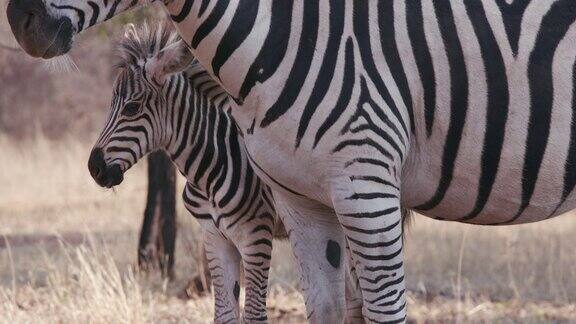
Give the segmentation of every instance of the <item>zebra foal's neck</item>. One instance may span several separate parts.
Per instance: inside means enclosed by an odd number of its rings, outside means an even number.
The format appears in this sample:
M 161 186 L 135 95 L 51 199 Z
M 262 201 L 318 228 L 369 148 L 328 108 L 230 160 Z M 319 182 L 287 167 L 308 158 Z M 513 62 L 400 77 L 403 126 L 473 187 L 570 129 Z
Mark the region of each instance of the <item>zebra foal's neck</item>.
M 168 106 L 170 122 L 172 126 L 172 133 L 165 149 L 170 155 L 181 172 L 194 184 L 199 187 L 208 190 L 219 177 L 227 176 L 222 170 L 229 161 L 228 152 L 240 152 L 240 138 L 234 123 L 226 110 L 229 106 L 228 97 L 218 84 L 212 80 L 207 72 L 198 63 L 194 63 L 185 71 L 174 75 L 167 81 L 163 92 Z

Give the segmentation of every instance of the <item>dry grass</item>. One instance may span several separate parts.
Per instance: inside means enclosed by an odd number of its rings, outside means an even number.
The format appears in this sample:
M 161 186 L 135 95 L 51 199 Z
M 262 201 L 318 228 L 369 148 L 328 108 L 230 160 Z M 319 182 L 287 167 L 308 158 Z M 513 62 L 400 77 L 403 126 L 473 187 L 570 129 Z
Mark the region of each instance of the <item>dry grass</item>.
M 17 143 L 0 137 L 0 236 L 6 237 L 8 244 L 0 238 L 0 322 L 13 323 L 158 323 L 210 323 L 213 302 L 209 296 L 184 302 L 175 296 L 196 271 L 192 252 L 196 247 L 197 227 L 179 204 L 179 238 L 177 244 L 177 280 L 173 283 L 165 283 L 155 276 L 143 277 L 132 271 L 135 255 L 137 234 L 144 205 L 145 187 L 144 164 L 129 172 L 123 185 L 113 192 L 100 189 L 90 179 L 85 167 L 90 145 L 73 140 L 52 142 L 41 139 Z M 419 216 L 410 232 L 407 251 L 408 298 L 410 317 L 413 321 L 466 322 L 576 322 L 576 250 L 573 243 L 576 230 L 576 218 L 567 216 L 542 223 L 508 228 L 488 228 L 436 222 Z M 296 273 L 287 243 L 280 243 L 276 246 L 271 278 L 272 290 L 269 305 L 274 323 L 299 323 L 305 321 L 302 299 L 296 288 Z

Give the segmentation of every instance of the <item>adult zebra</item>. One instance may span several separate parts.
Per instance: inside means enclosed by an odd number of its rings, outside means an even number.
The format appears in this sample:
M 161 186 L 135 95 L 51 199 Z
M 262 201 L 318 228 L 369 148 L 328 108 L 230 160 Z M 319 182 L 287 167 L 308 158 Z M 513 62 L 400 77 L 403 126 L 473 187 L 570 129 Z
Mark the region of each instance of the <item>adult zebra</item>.
M 281 237 L 284 230 L 281 223 L 277 221 L 270 190 L 255 174 L 247 158 L 243 142 L 229 113 L 229 97 L 198 63 L 184 64 L 182 73 L 174 73 L 182 50 L 178 47 L 176 35 L 161 27 L 150 28 L 146 24 L 139 29 L 129 26 L 119 44 L 117 70 L 112 102 L 106 123 L 91 153 L 88 164 L 91 175 L 98 184 L 108 188 L 119 185 L 123 180 L 123 174 L 148 153 L 161 149 L 166 152 L 187 180 L 183 195 L 185 206 L 200 223 L 215 295 L 215 323 L 239 322 L 240 273 L 243 268 L 246 293 L 243 319 L 247 323 L 261 323 L 267 320 L 266 302 L 273 235 Z
M 318 238 L 317 234 L 341 228 L 351 248 L 363 295 L 365 320 L 376 322 L 397 322 L 405 319 L 400 206 L 417 209 L 432 217 L 478 224 L 514 224 L 542 220 L 575 208 L 576 160 L 575 68 L 576 54 L 576 3 L 572 0 L 416 0 L 360 1 L 331 0 L 319 1 L 225 0 L 213 1 L 169 0 L 163 3 L 198 60 L 211 71 L 239 106 L 232 113 L 245 133 L 248 152 L 267 182 L 280 192 L 284 223 L 296 242 L 326 240 L 324 246 L 342 246 L 343 240 L 337 235 Z M 107 17 L 95 14 L 94 4 L 109 17 L 139 1 L 12 0 L 8 9 L 11 26 L 20 44 L 32 55 L 50 57 L 64 53 L 71 47 L 73 34 Z M 309 286 L 307 293 L 308 314 L 315 323 L 340 318 L 342 305 L 331 301 L 321 285 Z M 325 253 L 318 244 L 308 244 L 305 249 L 293 243 L 296 255 Z M 317 280 L 319 274 L 314 265 L 303 265 L 303 279 Z M 319 267 L 324 284 L 333 273 Z M 333 284 L 330 291 L 340 291 L 342 284 Z M 333 209 L 338 215 L 337 221 L 331 217 Z M 90 16 L 90 24 L 83 23 Z

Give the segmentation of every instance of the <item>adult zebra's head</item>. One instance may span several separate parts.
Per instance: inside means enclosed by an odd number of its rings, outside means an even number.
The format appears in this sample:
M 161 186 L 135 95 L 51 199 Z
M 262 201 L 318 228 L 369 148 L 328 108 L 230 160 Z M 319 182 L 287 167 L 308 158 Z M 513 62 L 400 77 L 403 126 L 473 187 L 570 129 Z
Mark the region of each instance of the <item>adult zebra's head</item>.
M 169 82 L 172 75 L 185 69 L 193 60 L 192 55 L 176 34 L 170 33 L 164 28 L 150 29 L 145 25 L 137 31 L 133 26 L 128 27 L 119 47 L 119 61 L 116 65 L 118 72 L 115 82 L 112 101 L 107 121 L 92 151 L 88 164 L 91 175 L 99 185 L 110 188 L 122 182 L 124 173 L 142 157 L 155 150 L 165 148 L 172 138 L 173 120 L 171 113 L 174 107 L 169 101 L 170 91 Z
M 146 1 L 147 0 L 9 0 L 7 11 L 8 20 L 15 37 L 23 49 L 30 55 L 34 57 L 50 58 L 65 54 L 71 49 L 74 36 L 89 27 L 111 18 L 115 15 Z

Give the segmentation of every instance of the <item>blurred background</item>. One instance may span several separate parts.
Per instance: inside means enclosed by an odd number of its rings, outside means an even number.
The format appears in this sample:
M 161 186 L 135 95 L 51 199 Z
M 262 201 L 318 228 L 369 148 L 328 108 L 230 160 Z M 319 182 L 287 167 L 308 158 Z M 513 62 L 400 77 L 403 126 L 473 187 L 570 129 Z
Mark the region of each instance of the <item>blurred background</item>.
M 68 58 L 47 62 L 30 58 L 20 51 L 10 31 L 5 14 L 6 0 L 0 0 L 0 323 L 64 323 L 84 321 L 92 323 L 121 323 L 166 322 L 210 323 L 213 299 L 195 286 L 195 278 L 202 273 L 197 223 L 185 211 L 179 199 L 183 181 L 178 177 L 176 193 L 176 224 L 177 232 L 174 273 L 170 281 L 158 271 L 138 272 L 138 241 L 147 199 L 148 182 L 146 162 L 142 162 L 130 171 L 122 185 L 113 190 L 103 190 L 93 183 L 86 166 L 90 150 L 108 110 L 114 76 L 111 66 L 114 53 L 114 42 L 122 33 L 124 24 L 165 17 L 161 9 L 154 7 L 123 15 L 82 35 Z M 523 323 L 576 322 L 576 215 L 566 215 L 546 222 L 512 227 L 483 227 L 433 221 L 417 215 L 407 235 L 406 272 L 410 320 L 416 322 L 514 322 Z M 297 272 L 287 242 L 275 242 L 269 304 L 272 323 L 302 323 L 305 319 L 302 299 L 298 291 Z

